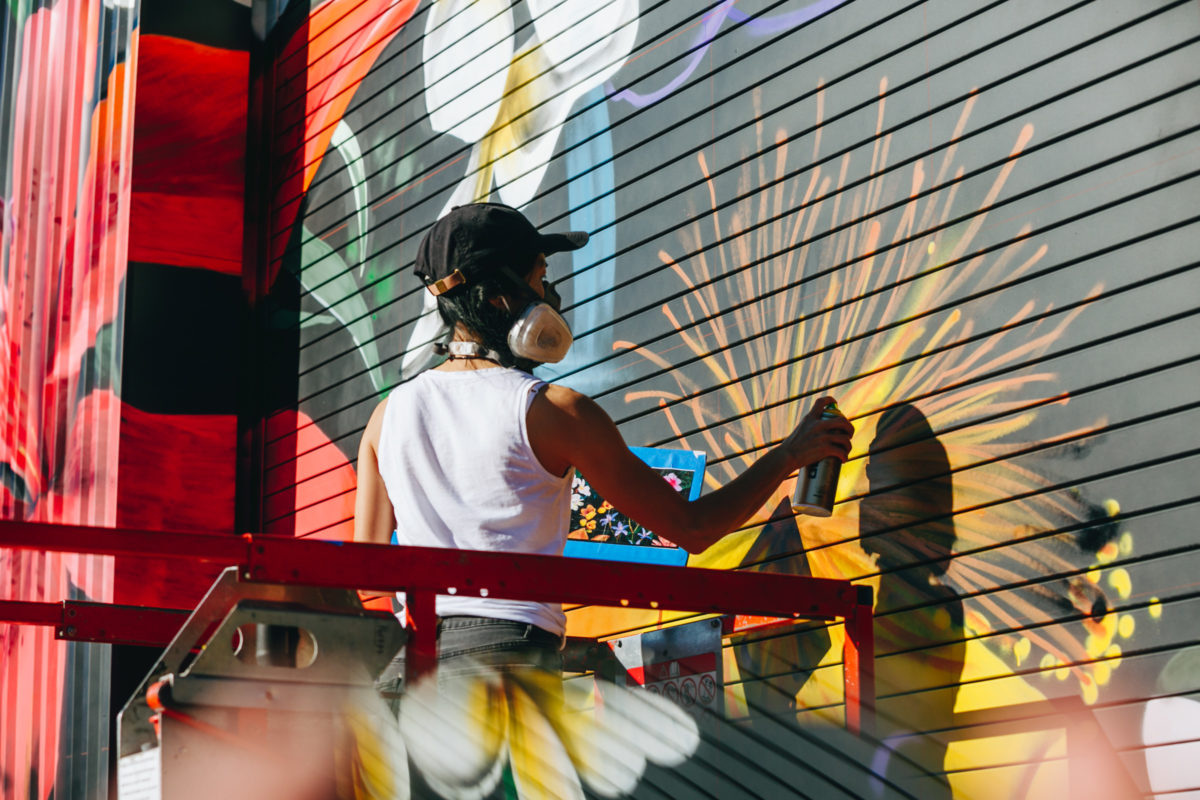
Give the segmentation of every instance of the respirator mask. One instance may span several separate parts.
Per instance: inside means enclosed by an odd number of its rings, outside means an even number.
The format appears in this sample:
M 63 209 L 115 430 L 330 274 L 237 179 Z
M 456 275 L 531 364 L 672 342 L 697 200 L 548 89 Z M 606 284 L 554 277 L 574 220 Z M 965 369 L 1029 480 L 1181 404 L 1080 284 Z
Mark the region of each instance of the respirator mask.
M 514 356 L 519 360 L 540 363 L 557 363 L 565 357 L 573 341 L 573 336 L 567 323 L 560 313 L 561 299 L 551 282 L 543 281 L 544 297 L 540 297 L 522 280 L 506 267 L 502 272 L 515 287 L 519 288 L 528 299 L 528 303 L 516 314 L 507 336 L 507 343 Z

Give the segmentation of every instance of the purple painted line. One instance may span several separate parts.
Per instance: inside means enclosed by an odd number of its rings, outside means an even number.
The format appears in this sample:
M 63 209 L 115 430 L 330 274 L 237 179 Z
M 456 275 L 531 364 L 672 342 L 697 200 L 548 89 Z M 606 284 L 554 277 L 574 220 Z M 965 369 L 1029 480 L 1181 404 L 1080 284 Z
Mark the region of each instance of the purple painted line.
M 627 88 L 610 97 L 615 101 L 623 100 L 639 108 L 645 107 L 661 100 L 672 93 L 692 75 L 702 61 L 713 39 L 731 10 L 736 0 L 728 0 L 713 11 L 705 21 L 698 35 L 692 45 L 694 51 L 684 70 L 661 89 L 644 95 Z
M 750 33 L 756 36 L 765 36 L 793 28 L 808 22 L 815 18 L 828 12 L 843 4 L 847 0 L 819 0 L 805 8 L 765 18 L 752 17 L 736 9 L 730 10 L 730 17 L 736 22 L 743 23 Z
M 698 68 L 725 19 L 729 17 L 742 24 L 755 36 L 766 36 L 799 26 L 843 4 L 847 0 L 818 0 L 805 8 L 767 18 L 751 17 L 733 7 L 737 0 L 728 0 L 713 11 L 705 21 L 692 46 L 693 52 L 683 71 L 658 90 L 643 95 L 628 88 L 615 93 L 611 83 L 606 87 L 611 101 L 625 101 L 638 108 L 642 108 L 658 102 L 677 90 Z

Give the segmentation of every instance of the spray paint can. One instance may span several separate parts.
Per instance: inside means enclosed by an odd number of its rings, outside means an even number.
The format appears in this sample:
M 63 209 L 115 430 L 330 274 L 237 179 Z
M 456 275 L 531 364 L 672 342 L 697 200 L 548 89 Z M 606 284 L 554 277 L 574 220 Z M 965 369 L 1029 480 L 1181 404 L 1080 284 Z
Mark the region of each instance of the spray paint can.
M 792 501 L 792 508 L 794 512 L 820 517 L 831 517 L 836 494 L 841 462 L 838 458 L 828 457 L 801 469 Z M 832 401 L 822 410 L 821 419 L 829 419 L 842 417 L 844 416 Z

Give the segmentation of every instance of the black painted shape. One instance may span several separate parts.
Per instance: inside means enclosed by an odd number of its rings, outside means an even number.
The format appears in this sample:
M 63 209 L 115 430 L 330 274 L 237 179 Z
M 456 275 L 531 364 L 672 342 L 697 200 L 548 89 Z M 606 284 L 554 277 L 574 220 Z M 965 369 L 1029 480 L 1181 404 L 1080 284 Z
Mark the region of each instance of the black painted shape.
M 240 345 L 246 311 L 239 277 L 198 269 L 130 262 L 126 279 L 124 344 L 121 389 L 122 400 L 145 412 L 169 414 L 235 414 L 237 410 L 237 380 Z
M 139 21 L 142 35 L 162 35 L 229 50 L 249 51 L 253 43 L 250 8 L 230 0 L 209 0 L 182 2 L 178 0 L 142 0 Z

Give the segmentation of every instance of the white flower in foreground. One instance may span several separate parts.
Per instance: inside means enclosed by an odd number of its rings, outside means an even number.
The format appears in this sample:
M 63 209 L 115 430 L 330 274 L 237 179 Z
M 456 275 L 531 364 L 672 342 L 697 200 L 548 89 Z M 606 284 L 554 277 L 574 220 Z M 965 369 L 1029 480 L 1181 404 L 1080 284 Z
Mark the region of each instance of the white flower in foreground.
M 524 798 L 550 797 L 583 798 L 583 784 L 602 796 L 613 797 L 633 791 L 649 762 L 672 767 L 685 761 L 700 744 L 697 723 L 685 711 L 658 695 L 605 684 L 601 708 L 584 709 L 590 690 L 535 669 L 513 672 L 492 672 L 444 681 L 440 687 L 431 679 L 420 683 L 401 700 L 400 729 L 410 759 L 433 789 L 450 800 L 471 800 L 487 796 L 499 782 L 506 763 L 510 764 L 518 795 Z

